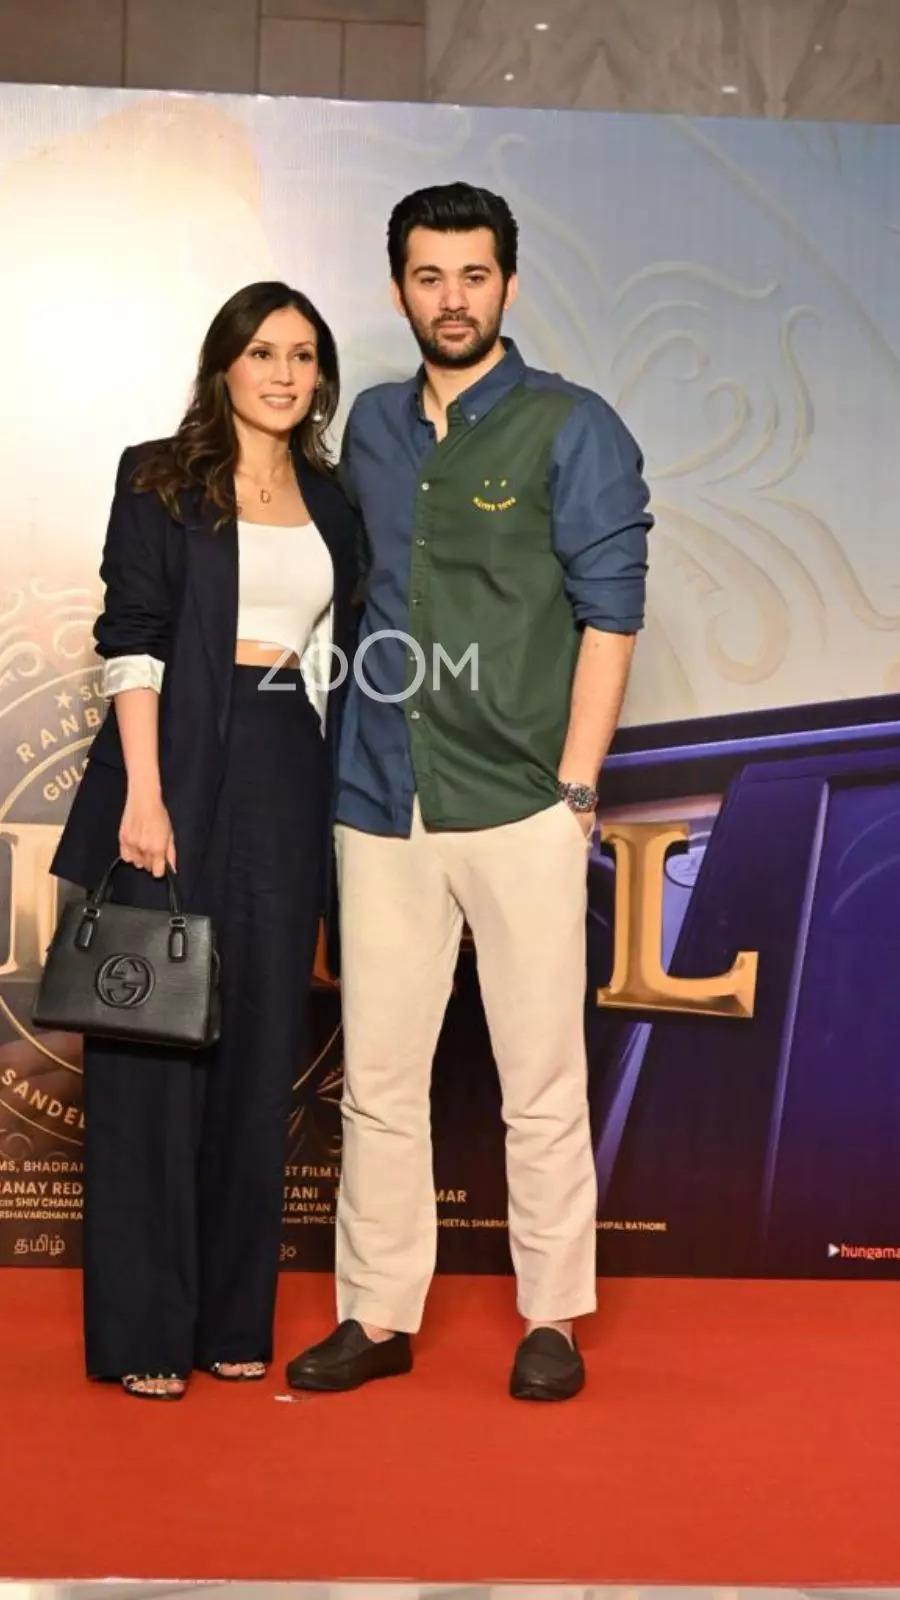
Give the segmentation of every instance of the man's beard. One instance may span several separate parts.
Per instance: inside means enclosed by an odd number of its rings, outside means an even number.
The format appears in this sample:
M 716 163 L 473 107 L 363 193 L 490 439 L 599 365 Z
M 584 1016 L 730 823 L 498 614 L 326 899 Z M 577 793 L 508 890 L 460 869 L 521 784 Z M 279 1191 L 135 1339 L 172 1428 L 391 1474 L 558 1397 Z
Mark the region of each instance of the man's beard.
M 437 367 L 454 370 L 464 370 L 478 365 L 487 357 L 496 345 L 502 325 L 502 309 L 487 326 L 482 327 L 470 319 L 456 319 L 456 327 L 462 323 L 471 327 L 474 339 L 456 349 L 439 342 L 440 322 L 424 326 L 415 319 L 405 304 L 408 319 L 424 360 Z M 450 324 L 452 319 L 446 317 L 445 322 Z

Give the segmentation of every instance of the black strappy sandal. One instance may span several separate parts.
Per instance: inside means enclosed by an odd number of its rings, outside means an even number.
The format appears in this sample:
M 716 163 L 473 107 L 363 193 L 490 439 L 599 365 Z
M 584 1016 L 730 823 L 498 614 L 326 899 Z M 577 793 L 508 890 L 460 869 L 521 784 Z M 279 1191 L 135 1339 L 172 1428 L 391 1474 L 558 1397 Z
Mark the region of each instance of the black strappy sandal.
M 127 1394 L 135 1398 L 164 1401 L 180 1401 L 187 1391 L 187 1378 L 177 1373 L 156 1373 L 154 1374 L 131 1374 L 123 1376 L 120 1381 L 123 1389 Z M 138 1386 L 146 1383 L 178 1383 L 182 1385 L 179 1390 L 142 1388 Z
M 202 1369 L 220 1381 L 234 1383 L 262 1381 L 268 1373 L 266 1363 L 259 1361 L 240 1362 L 234 1361 L 218 1361 Z M 247 1366 L 259 1367 L 260 1371 L 223 1372 L 222 1367 Z

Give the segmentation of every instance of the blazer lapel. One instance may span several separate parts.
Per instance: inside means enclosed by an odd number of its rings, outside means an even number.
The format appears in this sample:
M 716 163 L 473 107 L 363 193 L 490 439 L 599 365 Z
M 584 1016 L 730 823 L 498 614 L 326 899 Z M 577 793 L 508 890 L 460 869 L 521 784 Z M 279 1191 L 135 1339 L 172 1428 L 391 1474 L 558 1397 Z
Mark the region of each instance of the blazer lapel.
M 294 455 L 295 469 L 302 494 L 312 519 L 316 524 L 334 559 L 333 542 L 333 506 L 331 500 L 331 488 L 326 478 L 311 467 L 299 450 L 295 448 Z
M 343 632 L 347 599 L 349 549 L 347 542 L 347 529 L 340 513 L 341 503 L 340 491 L 324 476 L 311 467 L 299 451 L 295 450 L 295 466 L 300 487 L 309 512 L 329 550 L 334 568 L 334 581 L 335 633 L 339 639 Z
M 236 521 L 232 516 L 219 527 L 214 526 L 220 514 L 217 509 L 202 503 L 194 505 L 185 525 L 187 575 L 201 635 L 215 690 L 217 730 L 222 743 L 226 740 L 230 708 L 238 614 L 238 541 Z

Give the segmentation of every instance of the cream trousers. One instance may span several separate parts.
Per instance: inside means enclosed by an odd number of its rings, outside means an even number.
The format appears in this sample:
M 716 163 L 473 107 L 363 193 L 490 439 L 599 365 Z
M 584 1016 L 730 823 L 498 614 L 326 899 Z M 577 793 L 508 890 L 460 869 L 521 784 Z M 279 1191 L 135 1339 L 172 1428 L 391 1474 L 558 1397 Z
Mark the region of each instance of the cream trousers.
M 522 821 L 485 830 L 428 833 L 415 806 L 411 838 L 381 837 L 338 824 L 336 843 L 341 898 L 342 1004 L 345 1044 L 342 1171 L 336 1229 L 338 1313 L 390 1330 L 417 1332 L 435 1265 L 437 1233 L 429 1099 L 433 1056 L 451 991 L 464 918 L 474 936 L 480 986 L 501 1086 L 506 1139 L 509 1236 L 521 1315 L 532 1321 L 567 1320 L 593 1311 L 596 1303 L 596 1175 L 589 1130 L 584 1025 L 587 844 L 578 821 L 564 804 L 556 804 Z

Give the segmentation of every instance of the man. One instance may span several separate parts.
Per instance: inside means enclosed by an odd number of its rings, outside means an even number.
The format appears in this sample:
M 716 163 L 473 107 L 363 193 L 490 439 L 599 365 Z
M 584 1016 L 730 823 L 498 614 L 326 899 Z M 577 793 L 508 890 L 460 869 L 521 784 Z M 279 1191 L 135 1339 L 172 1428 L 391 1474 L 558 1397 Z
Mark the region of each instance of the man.
M 572 1323 L 596 1307 L 596 1178 L 589 1131 L 584 1034 L 586 871 L 599 769 L 616 727 L 643 610 L 649 513 L 639 450 L 616 414 L 596 394 L 526 366 L 514 343 L 501 338 L 502 317 L 517 295 L 517 226 L 503 198 L 462 183 L 416 191 L 394 208 L 388 234 L 393 298 L 419 344 L 424 365 L 410 382 L 379 385 L 358 397 L 347 424 L 341 471 L 363 517 L 371 555 L 360 651 L 342 742 L 336 840 L 340 885 L 345 1063 L 343 1164 L 336 1228 L 339 1327 L 289 1365 L 288 1382 L 300 1389 L 337 1390 L 408 1371 L 437 1252 L 429 1109 L 432 1060 L 451 987 L 464 920 L 474 936 L 480 984 L 502 1090 L 507 1139 L 510 1243 L 525 1331 L 509 1384 L 514 1397 L 560 1401 L 579 1392 L 585 1377 Z

